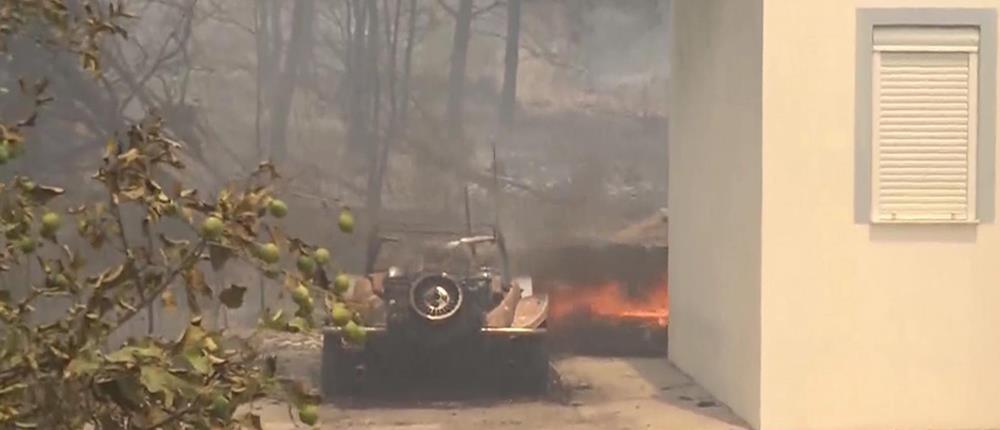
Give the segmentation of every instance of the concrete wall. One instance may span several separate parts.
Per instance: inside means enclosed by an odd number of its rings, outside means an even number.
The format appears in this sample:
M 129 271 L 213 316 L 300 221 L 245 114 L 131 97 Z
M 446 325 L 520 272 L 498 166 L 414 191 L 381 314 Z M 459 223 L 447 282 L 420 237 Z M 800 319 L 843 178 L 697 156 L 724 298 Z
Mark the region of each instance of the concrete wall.
M 669 286 L 671 290 L 670 359 L 752 424 L 758 420 L 760 385 L 760 330 L 761 98 L 761 0 L 687 0 L 673 2 L 672 23 L 674 30 L 670 148 L 669 200 L 670 218 Z
M 872 226 L 854 222 L 854 138 L 855 12 L 860 7 L 1000 7 L 1000 0 L 764 0 L 763 66 L 762 349 L 760 429 L 997 428 L 1000 422 L 1000 226 L 993 222 L 977 226 Z M 670 346 L 681 363 L 700 372 L 712 364 L 691 365 L 695 356 L 704 360 L 706 347 L 684 336 L 703 316 L 682 306 L 695 305 L 703 312 L 713 311 L 701 301 L 711 294 L 694 292 L 690 282 L 702 282 L 714 294 L 721 290 L 715 277 L 754 272 L 741 265 L 758 256 L 755 251 L 736 245 L 745 255 L 733 259 L 728 248 L 714 256 L 692 244 L 693 235 L 711 233 L 706 244 L 721 248 L 744 237 L 756 238 L 742 229 L 708 230 L 708 224 L 733 221 L 727 217 L 748 213 L 754 205 L 738 196 L 731 214 L 706 213 L 693 232 L 683 231 L 688 224 L 671 222 L 683 248 L 671 251 L 671 272 L 678 270 L 679 298 L 671 297 L 682 344 Z M 721 175 L 714 167 L 701 174 L 685 170 L 687 161 L 708 165 L 690 145 L 691 130 L 673 136 L 676 175 L 671 176 L 671 196 L 709 175 Z M 683 195 L 671 200 L 671 212 L 692 216 L 690 210 L 708 210 L 707 198 Z M 706 335 L 735 333 L 749 323 L 736 321 L 752 312 L 745 310 L 728 322 L 733 328 L 697 327 Z M 758 156 L 739 139 L 710 150 L 740 153 L 749 164 Z M 752 182 L 754 169 L 719 154 L 711 161 L 731 167 Z M 720 264 L 723 275 L 696 274 L 678 265 Z M 731 129 L 753 129 L 729 116 L 716 123 L 720 135 Z M 735 36 L 727 25 L 712 22 L 710 30 L 729 40 Z M 742 375 L 725 386 L 727 392 L 745 389 Z M 716 99 L 714 107 L 734 116 L 730 102 Z M 684 117 L 707 115 L 699 104 Z M 709 181 L 709 189 L 719 192 L 721 177 Z M 736 28 L 759 24 L 749 15 Z M 718 299 L 728 313 L 734 298 Z M 752 53 L 742 53 L 747 65 L 755 59 Z M 707 79 L 729 72 L 709 70 Z M 703 61 L 718 61 L 714 49 Z M 711 64 L 728 68 L 737 61 Z M 708 377 L 714 385 L 722 374 Z M 740 300 L 753 300 L 741 291 Z M 697 117 L 690 125 L 706 123 Z M 697 352 L 676 351 L 694 347 Z M 720 231 L 731 236 L 720 240 Z

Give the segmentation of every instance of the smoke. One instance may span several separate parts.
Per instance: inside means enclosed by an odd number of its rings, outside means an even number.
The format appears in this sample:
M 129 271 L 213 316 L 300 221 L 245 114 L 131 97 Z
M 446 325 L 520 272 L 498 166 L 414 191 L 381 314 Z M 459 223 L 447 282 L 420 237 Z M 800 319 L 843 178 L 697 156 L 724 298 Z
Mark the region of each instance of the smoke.
M 667 1 L 647 1 L 617 2 L 608 1 L 594 2 L 594 6 L 582 20 L 587 30 L 582 37 L 582 60 L 595 85 L 602 87 L 666 77 L 669 72 L 668 54 L 668 20 L 665 14 Z
M 499 205 L 490 190 L 492 154 L 503 65 L 504 7 L 477 16 L 470 46 L 465 108 L 466 139 L 445 142 L 440 124 L 447 88 L 447 68 L 453 19 L 433 2 L 420 1 L 409 126 L 390 153 L 384 198 L 386 219 L 415 219 L 462 228 L 464 209 L 460 191 L 466 183 L 473 183 L 472 212 L 476 224 L 493 223 L 497 211 L 511 247 L 523 249 L 605 236 L 664 207 L 667 187 L 666 82 L 669 77 L 667 0 L 526 1 L 523 11 L 516 133 L 497 148 L 505 181 Z M 0 59 L 0 113 L 17 112 L 17 77 L 50 75 L 57 103 L 39 119 L 40 144 L 21 159 L 4 167 L 4 177 L 29 171 L 41 181 L 67 187 L 67 200 L 74 202 L 104 198 L 87 177 L 98 167 L 101 147 L 110 135 L 155 106 L 165 115 L 172 132 L 188 143 L 186 182 L 210 195 L 227 180 L 238 178 L 266 153 L 268 130 L 268 99 L 277 86 L 283 56 L 265 58 L 258 63 L 254 3 L 278 5 L 282 15 L 268 22 L 278 34 L 267 43 L 288 42 L 293 2 L 224 0 L 207 3 L 184 0 L 134 1 L 141 19 L 129 25 L 130 39 L 109 45 L 108 79 L 100 82 L 80 72 L 72 57 L 29 56 L 19 51 Z M 338 235 L 331 202 L 361 208 L 365 199 L 367 164 L 346 156 L 347 141 L 344 102 L 347 92 L 343 2 L 317 2 L 314 43 L 297 83 L 287 133 L 288 159 L 278 167 L 288 175 L 281 188 L 292 210 L 285 223 L 291 234 L 333 249 L 337 265 L 359 271 L 364 260 L 364 237 Z M 220 288 L 234 282 L 256 288 L 256 274 L 237 266 L 215 281 Z M 232 318 L 252 322 L 256 316 L 256 290 L 244 315 Z M 257 118 L 257 98 L 264 98 L 263 117 Z M 371 222 L 359 214 L 359 232 Z M 184 11 L 194 3 L 199 8 L 193 16 Z

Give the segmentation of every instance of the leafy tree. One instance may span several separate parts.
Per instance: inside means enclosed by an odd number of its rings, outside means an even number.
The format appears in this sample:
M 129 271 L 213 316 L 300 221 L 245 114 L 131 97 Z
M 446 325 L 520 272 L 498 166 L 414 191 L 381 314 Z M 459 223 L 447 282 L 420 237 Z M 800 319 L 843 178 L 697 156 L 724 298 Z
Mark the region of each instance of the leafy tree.
M 251 345 L 202 325 L 200 303 L 217 300 L 232 309 L 242 306 L 245 287 L 233 284 L 216 295 L 206 284 L 203 269 L 220 270 L 230 259 L 244 259 L 291 290 L 299 310 L 288 323 L 279 313 L 267 319 L 265 326 L 293 331 L 312 330 L 320 324 L 313 318 L 314 295 L 331 315 L 337 307 L 337 324 L 357 326 L 357 314 L 345 311 L 327 275 L 329 253 L 285 234 L 272 221 L 283 216 L 288 209 L 274 196 L 271 184 L 279 175 L 270 163 L 263 163 L 246 179 L 232 184 L 210 198 L 173 180 L 184 167 L 179 155 L 184 146 L 166 134 L 162 120 L 152 116 L 111 137 L 103 151 L 101 168 L 91 177 L 103 188 L 106 199 L 69 205 L 62 188 L 40 184 L 21 174 L 0 185 L 0 271 L 15 273 L 18 268 L 37 267 L 45 276 L 33 282 L 29 275 L 23 285 L 11 286 L 9 277 L 0 288 L 0 428 L 49 429 L 261 429 L 260 419 L 243 406 L 263 396 L 282 396 L 297 407 L 300 422 L 315 424 L 317 396 L 294 384 L 277 380 L 274 359 L 257 357 Z M 79 56 L 81 66 L 100 78 L 101 38 L 125 36 L 123 21 L 133 18 L 114 4 L 75 0 L 5 0 L 0 7 L 0 52 L 13 37 L 31 37 L 39 42 L 40 49 L 64 49 Z M 171 286 L 182 283 L 186 305 L 193 316 L 180 339 L 168 340 L 150 336 L 110 346 L 109 336 L 157 300 L 169 308 L 177 305 Z M 19 119 L 0 118 L 0 164 L 35 146 L 28 132 L 53 99 L 46 95 L 47 80 L 21 81 L 21 94 L 30 100 L 26 115 Z M 87 258 L 106 248 L 116 252 L 115 263 L 97 268 Z M 37 310 L 59 301 L 70 303 L 56 318 Z M 184 237 L 167 237 L 165 226 L 186 226 Z M 281 267 L 282 253 L 298 263 L 293 270 Z

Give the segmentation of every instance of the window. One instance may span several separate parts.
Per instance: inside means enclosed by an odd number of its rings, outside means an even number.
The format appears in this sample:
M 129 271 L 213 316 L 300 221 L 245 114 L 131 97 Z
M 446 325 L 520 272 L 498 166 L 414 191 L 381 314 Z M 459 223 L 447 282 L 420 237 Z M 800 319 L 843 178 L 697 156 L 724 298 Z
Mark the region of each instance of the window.
M 995 9 L 886 8 L 882 9 L 859 9 L 857 16 L 856 98 L 855 219 L 857 223 L 927 223 L 934 224 L 995 222 L 995 153 L 997 78 L 997 14 Z
M 979 29 L 974 27 L 918 27 L 878 26 L 873 31 L 873 182 L 873 222 L 975 222 L 977 111 Z

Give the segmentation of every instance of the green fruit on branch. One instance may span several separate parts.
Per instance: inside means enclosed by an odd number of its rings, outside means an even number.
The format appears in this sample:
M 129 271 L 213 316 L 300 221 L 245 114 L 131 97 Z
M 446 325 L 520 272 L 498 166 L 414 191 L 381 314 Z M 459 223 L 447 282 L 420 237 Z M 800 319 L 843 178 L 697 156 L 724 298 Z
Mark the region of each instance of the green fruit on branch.
M 222 235 L 224 227 L 223 221 L 216 217 L 212 216 L 205 219 L 202 224 L 201 231 L 204 238 L 211 240 L 218 239 Z
M 6 144 L 2 144 L 4 145 L 0 145 L 0 165 L 6 164 L 12 157 L 12 155 Z
M 311 297 L 309 290 L 305 285 L 299 284 L 292 292 L 292 298 L 294 302 L 301 305 L 307 302 Z
M 278 199 L 273 199 L 268 203 L 268 208 L 271 215 L 277 218 L 282 218 L 286 216 L 288 212 L 288 208 L 286 204 L 282 201 Z
M 348 324 L 352 319 L 352 312 L 348 309 L 346 305 L 342 303 L 336 303 L 333 307 L 331 311 L 331 315 L 333 323 L 338 327 L 342 327 Z
M 26 254 L 33 253 L 37 248 L 37 243 L 34 239 L 29 237 L 26 237 L 18 240 L 17 246 L 20 251 Z
M 54 234 L 61 226 L 61 218 L 59 214 L 54 212 L 46 212 L 42 218 L 42 223 L 41 230 L 42 234 L 48 236 Z
M 300 421 L 305 424 L 310 426 L 315 425 L 318 421 L 318 408 L 316 405 L 308 404 L 307 405 L 303 405 L 299 408 L 298 413 Z
M 279 249 L 277 245 L 273 243 L 268 243 L 260 246 L 258 250 L 258 258 L 267 263 L 273 264 L 279 261 L 280 257 L 280 253 Z
M 343 294 L 349 289 L 351 284 L 350 279 L 346 274 L 341 273 L 336 276 L 334 280 L 334 292 L 338 294 Z
M 366 338 L 366 333 L 362 327 L 357 324 L 352 320 L 347 323 L 344 327 L 344 337 L 350 342 L 354 344 L 359 345 L 364 343 Z
M 354 217 L 349 209 L 343 209 L 340 214 L 338 221 L 338 226 L 341 231 L 345 233 L 351 233 L 354 231 L 355 223 Z
M 298 270 L 304 274 L 311 275 L 316 272 L 316 263 L 314 259 L 306 255 L 301 255 L 297 260 L 297 266 Z
M 325 264 L 329 263 L 331 257 L 329 251 L 325 248 L 317 248 L 313 254 L 313 258 L 315 262 L 321 265 L 325 265 Z

